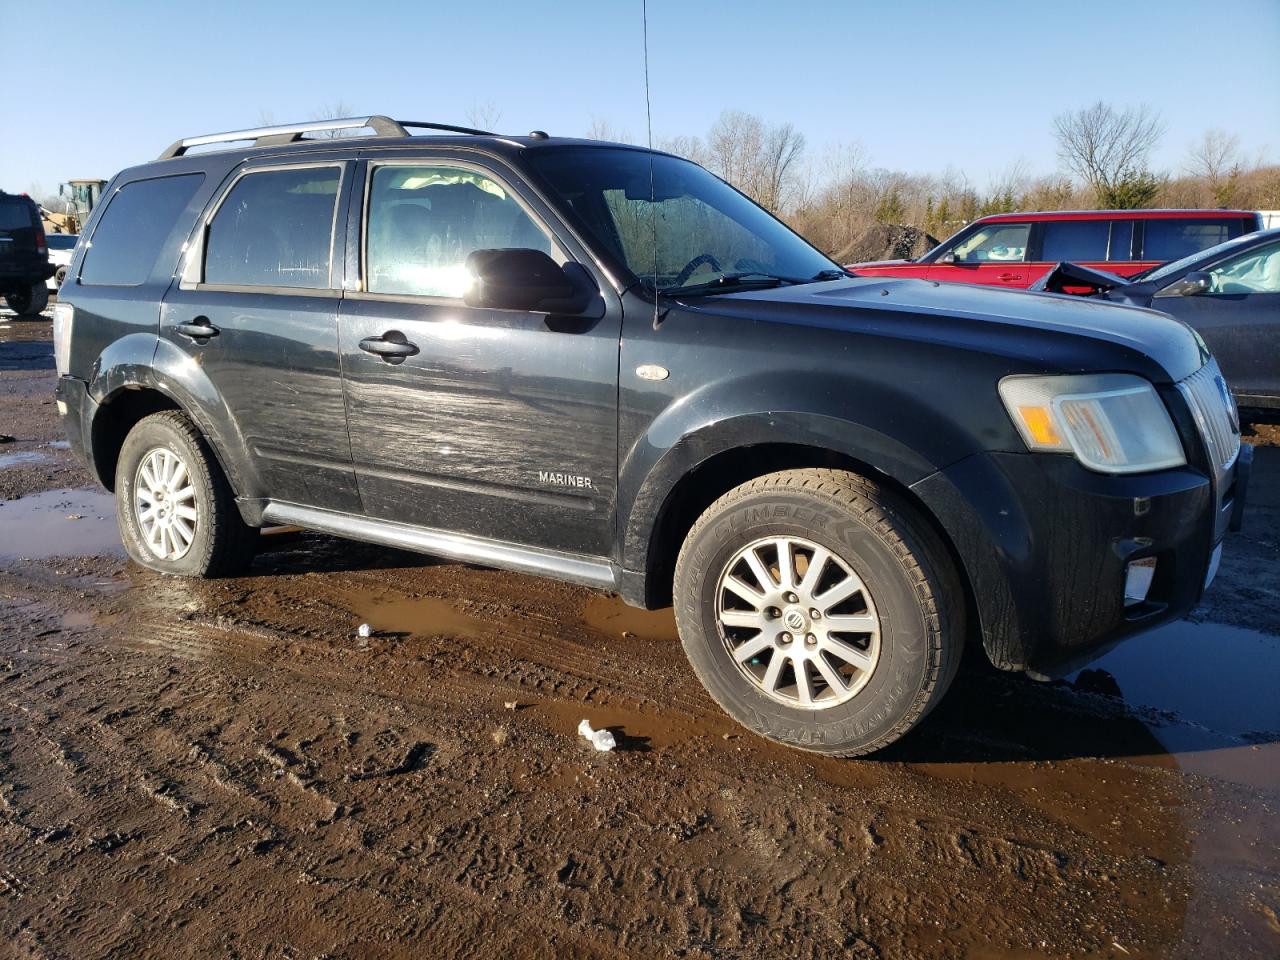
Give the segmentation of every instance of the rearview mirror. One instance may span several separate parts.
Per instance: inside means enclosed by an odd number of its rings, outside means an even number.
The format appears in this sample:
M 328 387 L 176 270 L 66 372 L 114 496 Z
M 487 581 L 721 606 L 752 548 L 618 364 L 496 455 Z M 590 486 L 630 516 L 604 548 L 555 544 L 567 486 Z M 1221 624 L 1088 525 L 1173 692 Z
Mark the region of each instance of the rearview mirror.
M 1154 297 L 1197 296 L 1208 292 L 1212 286 L 1212 279 L 1208 273 L 1201 271 L 1191 271 L 1178 280 L 1156 293 Z
M 583 314 L 598 297 L 599 292 L 591 281 L 590 276 L 580 265 L 572 263 L 562 267 L 543 251 L 521 248 L 477 249 L 467 257 L 465 268 L 474 280 L 463 298 L 468 306 L 476 307 L 544 312 L 565 315 Z

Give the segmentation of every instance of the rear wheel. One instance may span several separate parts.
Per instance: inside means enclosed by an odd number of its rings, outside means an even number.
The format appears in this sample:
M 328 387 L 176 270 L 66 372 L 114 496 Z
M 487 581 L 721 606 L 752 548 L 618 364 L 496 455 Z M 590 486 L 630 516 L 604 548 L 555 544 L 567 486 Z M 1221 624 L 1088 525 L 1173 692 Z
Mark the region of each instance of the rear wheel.
M 676 617 L 685 651 L 708 692 L 739 722 L 765 737 L 809 750 L 845 757 L 874 751 L 902 737 L 936 705 L 954 677 L 963 647 L 963 600 L 958 577 L 938 537 L 903 498 L 853 473 L 830 470 L 793 470 L 761 477 L 732 490 L 709 508 L 691 529 L 676 564 Z
M 7 304 L 18 316 L 35 316 L 40 314 L 48 304 L 48 288 L 42 281 L 22 290 L 8 293 L 5 298 Z
M 122 446 L 116 469 L 115 485 L 119 531 L 130 557 L 141 565 L 165 574 L 205 577 L 234 576 L 247 569 L 253 558 L 258 531 L 244 524 L 235 505 L 233 493 L 208 444 L 183 413 L 168 410 L 142 419 L 130 432 Z

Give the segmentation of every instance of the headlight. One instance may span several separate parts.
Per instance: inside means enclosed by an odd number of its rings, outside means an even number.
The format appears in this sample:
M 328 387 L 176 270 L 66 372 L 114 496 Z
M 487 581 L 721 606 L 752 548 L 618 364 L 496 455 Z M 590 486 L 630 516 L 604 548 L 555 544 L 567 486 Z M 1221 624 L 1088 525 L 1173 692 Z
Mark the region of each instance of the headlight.
M 53 335 L 55 359 L 55 365 L 59 376 L 69 374 L 69 357 L 70 345 L 74 315 L 74 308 L 70 303 L 59 302 L 54 305 L 53 312 Z
M 1105 473 L 1135 473 L 1183 465 L 1187 459 L 1168 411 L 1151 384 L 1140 377 L 1124 374 L 1057 376 L 1010 376 L 999 382 L 999 392 L 1009 414 L 1031 451 L 1071 452 L 1086 468 Z

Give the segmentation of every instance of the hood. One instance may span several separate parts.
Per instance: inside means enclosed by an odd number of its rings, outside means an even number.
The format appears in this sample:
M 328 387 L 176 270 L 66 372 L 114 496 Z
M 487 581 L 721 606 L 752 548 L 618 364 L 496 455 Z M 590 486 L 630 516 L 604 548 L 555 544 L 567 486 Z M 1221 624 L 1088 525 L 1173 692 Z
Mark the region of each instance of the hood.
M 1045 372 L 1136 372 L 1155 382 L 1181 380 L 1200 368 L 1207 358 L 1198 337 L 1187 325 L 1154 310 L 1080 298 L 911 279 L 871 278 L 842 280 L 740 292 L 687 302 L 691 308 L 758 318 L 765 307 L 771 319 L 920 340 L 1019 359 Z

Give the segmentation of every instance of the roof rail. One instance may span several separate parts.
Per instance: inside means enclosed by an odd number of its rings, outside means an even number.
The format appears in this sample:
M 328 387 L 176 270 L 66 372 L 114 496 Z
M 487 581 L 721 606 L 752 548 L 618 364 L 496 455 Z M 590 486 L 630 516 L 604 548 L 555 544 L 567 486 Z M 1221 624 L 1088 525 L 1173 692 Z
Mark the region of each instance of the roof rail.
M 406 137 L 410 135 L 406 128 L 425 128 L 476 135 L 491 135 L 488 131 L 436 123 L 409 121 L 397 121 L 382 115 L 372 115 L 367 117 L 320 120 L 294 124 L 269 126 L 187 138 L 177 141 L 168 147 L 157 159 L 162 160 L 183 156 L 190 147 L 219 143 L 253 140 L 256 147 L 291 143 L 302 139 L 304 133 L 371 128 L 376 137 Z

